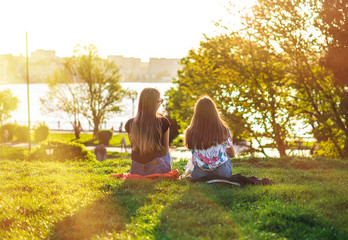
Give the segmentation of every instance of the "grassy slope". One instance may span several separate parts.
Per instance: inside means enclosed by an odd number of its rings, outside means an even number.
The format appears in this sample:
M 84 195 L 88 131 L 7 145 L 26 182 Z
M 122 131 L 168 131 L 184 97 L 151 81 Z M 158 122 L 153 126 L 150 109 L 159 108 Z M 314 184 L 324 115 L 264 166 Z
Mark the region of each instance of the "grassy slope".
M 58 239 L 88 239 L 92 238 L 113 239 L 189 239 L 236 239 L 348 239 L 348 161 L 317 159 L 233 159 L 234 171 L 249 176 L 268 177 L 276 183 L 272 186 L 254 186 L 242 188 L 220 185 L 209 185 L 202 183 L 193 184 L 185 180 L 179 181 L 125 181 L 109 178 L 110 173 L 128 172 L 130 160 L 110 160 L 97 164 L 74 163 L 30 162 L 0 160 L 0 239 L 17 239 L 20 235 L 25 239 L 45 238 Z M 182 171 L 185 162 L 179 162 L 174 165 Z
M 74 141 L 88 145 L 99 145 L 98 141 L 94 141 L 93 139 L 93 135 L 88 133 L 81 133 L 80 135 L 80 139 L 75 141 L 75 137 L 74 133 L 50 133 L 47 140 L 55 140 Z M 113 134 L 112 138 L 109 143 L 110 146 L 121 146 L 121 140 L 124 135 L 125 138 L 128 146 L 129 144 L 128 136 L 125 132 L 124 134 Z

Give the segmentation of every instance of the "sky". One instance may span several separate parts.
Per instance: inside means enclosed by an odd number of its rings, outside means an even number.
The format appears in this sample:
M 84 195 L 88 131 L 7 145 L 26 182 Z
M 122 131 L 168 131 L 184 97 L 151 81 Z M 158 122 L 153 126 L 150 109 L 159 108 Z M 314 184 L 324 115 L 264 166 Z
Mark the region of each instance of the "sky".
M 187 55 L 189 49 L 198 49 L 200 41 L 204 40 L 203 34 L 210 36 L 215 36 L 222 33 L 223 29 L 215 26 L 215 22 L 231 17 L 227 13 L 228 0 L 94 0 L 0 0 L 0 54 L 26 55 L 25 36 L 28 31 L 28 54 L 38 49 L 55 50 L 58 57 L 72 56 L 74 47 L 78 44 L 83 45 L 94 44 L 97 48 L 100 56 L 117 55 L 140 58 L 143 62 L 147 62 L 151 58 L 181 58 Z M 238 1 L 245 4 L 251 0 Z

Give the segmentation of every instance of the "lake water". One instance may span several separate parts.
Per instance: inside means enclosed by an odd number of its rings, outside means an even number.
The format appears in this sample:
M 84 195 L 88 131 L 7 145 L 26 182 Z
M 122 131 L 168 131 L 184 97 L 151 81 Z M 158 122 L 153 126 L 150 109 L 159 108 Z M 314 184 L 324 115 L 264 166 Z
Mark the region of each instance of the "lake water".
M 43 121 L 51 130 L 71 130 L 73 129 L 71 124 L 67 118 L 61 114 L 54 113 L 46 114 L 41 110 L 42 108 L 40 98 L 46 95 L 48 91 L 48 87 L 47 84 L 30 84 L 29 88 L 30 92 L 29 94 L 30 98 L 30 113 L 31 127 Z M 17 96 L 20 102 L 17 110 L 11 113 L 12 117 L 6 122 L 15 122 L 21 125 L 27 125 L 28 121 L 27 96 L 27 84 L 8 84 L 6 85 L 0 85 L 0 90 L 9 89 L 12 91 L 13 95 Z M 132 100 L 128 98 L 124 98 L 121 104 L 123 111 L 114 115 L 102 125 L 102 129 L 110 129 L 112 126 L 117 131 L 122 121 L 124 124 L 128 119 L 132 117 Z M 121 82 L 121 86 L 126 89 L 137 91 L 139 96 L 143 88 L 150 87 L 157 88 L 160 92 L 162 96 L 174 84 L 170 83 L 154 83 L 132 82 Z M 87 121 L 81 118 L 81 122 L 83 130 L 92 130 Z M 136 114 L 138 100 L 137 98 L 134 102 L 134 111 Z M 160 107 L 159 112 L 163 111 L 163 107 Z

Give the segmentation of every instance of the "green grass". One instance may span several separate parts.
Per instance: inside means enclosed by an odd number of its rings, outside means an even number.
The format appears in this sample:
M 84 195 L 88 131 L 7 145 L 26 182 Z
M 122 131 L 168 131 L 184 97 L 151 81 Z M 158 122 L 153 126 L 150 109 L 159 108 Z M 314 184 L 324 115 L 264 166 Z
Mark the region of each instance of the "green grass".
M 348 239 L 348 160 L 332 160 L 321 158 L 288 158 L 282 159 L 242 158 L 233 160 L 233 172 L 249 176 L 268 177 L 275 183 L 271 186 L 253 186 L 242 188 L 223 185 L 210 185 L 203 183 L 191 183 L 187 180 L 135 181 L 126 181 L 110 178 L 111 173 L 129 172 L 130 167 L 130 159 L 109 160 L 99 163 L 84 163 L 68 162 L 62 163 L 35 161 L 35 162 L 0 160 L 0 239 L 87 239 Z M 183 173 L 184 161 L 175 162 L 174 168 Z
M 9 160 L 26 159 L 27 157 L 27 152 L 28 152 L 27 148 L 23 147 L 14 148 L 7 146 L 0 146 L 0 160 L 4 160 L 5 159 Z
M 55 140 L 74 141 L 87 145 L 98 145 L 99 143 L 98 141 L 93 139 L 93 134 L 87 133 L 81 133 L 80 135 L 80 139 L 76 140 L 75 137 L 74 133 L 50 133 L 47 140 L 49 141 L 51 140 Z M 112 138 L 109 143 L 109 146 L 121 146 L 121 140 L 123 136 L 125 137 L 127 145 L 130 145 L 129 141 L 128 136 L 125 132 L 124 134 L 113 134 Z
M 80 135 L 80 139 L 76 139 L 74 133 L 64 132 L 59 133 L 55 132 L 50 132 L 47 139 L 49 141 L 55 140 L 64 141 L 73 141 L 87 145 L 99 145 L 99 141 L 93 139 L 93 134 L 89 133 L 81 133 Z M 114 133 L 109 143 L 109 146 L 121 146 L 121 141 L 122 137 L 125 137 L 127 145 L 130 145 L 129 138 L 128 140 L 128 136 L 126 133 L 120 134 Z M 21 142 L 16 139 L 13 140 L 8 142 L 8 144 L 19 143 Z M 37 143 L 34 139 L 34 135 L 32 132 L 31 136 L 31 140 L 33 143 Z
M 107 158 L 110 159 L 127 159 L 127 158 L 129 159 L 131 155 L 131 153 L 129 153 L 129 148 L 127 153 L 123 152 L 107 152 Z

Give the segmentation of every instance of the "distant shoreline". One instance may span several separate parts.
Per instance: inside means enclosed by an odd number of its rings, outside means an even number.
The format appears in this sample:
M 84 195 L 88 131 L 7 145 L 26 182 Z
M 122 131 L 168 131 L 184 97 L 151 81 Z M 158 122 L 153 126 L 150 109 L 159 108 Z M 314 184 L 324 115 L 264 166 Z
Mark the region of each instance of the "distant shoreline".
M 142 83 L 173 83 L 173 81 L 120 81 L 120 83 L 137 83 L 135 82 Z M 4 85 L 21 84 L 27 84 L 27 82 L 0 82 L 0 85 Z M 29 82 L 29 84 L 48 84 L 48 82 Z

